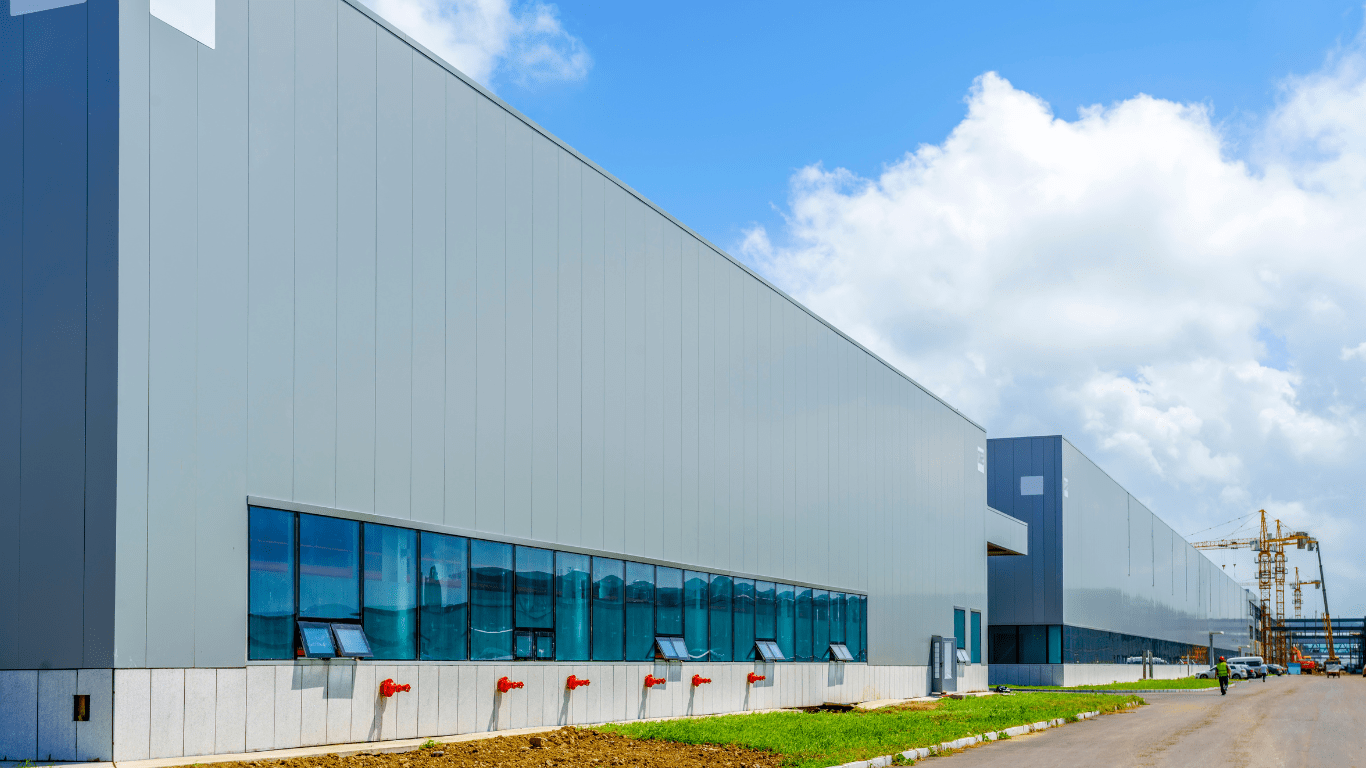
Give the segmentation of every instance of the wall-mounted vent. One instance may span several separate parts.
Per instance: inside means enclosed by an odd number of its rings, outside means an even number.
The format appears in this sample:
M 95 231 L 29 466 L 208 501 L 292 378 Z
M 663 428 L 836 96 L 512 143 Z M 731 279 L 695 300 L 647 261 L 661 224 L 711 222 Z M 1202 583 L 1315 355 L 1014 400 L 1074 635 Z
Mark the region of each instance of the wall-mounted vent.
M 1023 496 L 1036 496 L 1043 495 L 1043 476 L 1022 476 L 1020 479 L 1020 494 Z

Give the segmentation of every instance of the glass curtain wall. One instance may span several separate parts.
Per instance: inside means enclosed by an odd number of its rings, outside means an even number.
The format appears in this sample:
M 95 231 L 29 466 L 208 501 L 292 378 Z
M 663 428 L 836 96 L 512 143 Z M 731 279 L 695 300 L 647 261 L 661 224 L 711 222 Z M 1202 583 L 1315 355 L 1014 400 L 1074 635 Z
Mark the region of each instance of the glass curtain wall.
M 252 507 L 249 511 L 249 658 L 282 660 L 294 658 L 295 570 L 295 519 L 293 514 L 271 509 Z
M 417 537 L 415 531 L 376 524 L 364 524 L 364 607 L 363 624 L 375 659 L 410 660 L 416 658 L 418 592 L 417 585 Z
M 420 625 L 421 629 L 420 658 L 424 660 L 463 660 L 468 658 L 469 588 L 467 573 L 469 569 L 468 540 L 464 538 L 425 532 L 421 534 L 421 565 L 422 583 Z
M 653 659 L 655 636 L 682 637 L 692 660 L 743 661 L 753 659 L 755 640 L 775 640 L 788 660 L 824 659 L 830 642 L 844 642 L 856 660 L 867 659 L 867 601 L 863 596 L 578 554 L 252 506 L 249 512 L 248 658 L 290 660 L 297 649 L 296 619 L 362 624 L 376 659 L 441 661 L 533 659 L 643 661 Z M 1064 653 L 1061 627 L 1039 638 L 1045 658 Z M 973 612 L 974 631 L 980 630 L 980 614 Z

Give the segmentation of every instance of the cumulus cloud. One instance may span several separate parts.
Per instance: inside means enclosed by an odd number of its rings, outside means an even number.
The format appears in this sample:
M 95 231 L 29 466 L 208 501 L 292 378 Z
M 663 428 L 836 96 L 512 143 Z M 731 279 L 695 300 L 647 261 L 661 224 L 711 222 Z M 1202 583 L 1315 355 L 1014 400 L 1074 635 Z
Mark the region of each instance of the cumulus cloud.
M 497 82 L 510 82 L 523 87 L 582 80 L 592 66 L 592 59 L 581 41 L 565 30 L 554 5 L 537 2 L 518 2 L 514 0 L 362 0 L 378 13 L 414 39 L 478 82 L 491 87 Z
M 982 75 L 970 86 L 966 116 L 941 143 L 918 146 L 870 177 L 817 164 L 793 174 L 783 230 L 749 229 L 737 250 L 765 274 L 825 317 L 985 424 L 993 436 L 1064 433 L 1181 531 L 1195 531 L 1260 503 L 1347 541 L 1366 537 L 1366 520 L 1348 509 L 1362 496 L 1360 415 L 1365 404 L 1357 359 L 1366 360 L 1366 205 L 1366 57 L 1355 47 L 1337 54 L 1317 73 L 1286 81 L 1279 106 L 1264 118 L 1252 151 L 1238 157 L 1208 107 L 1142 95 L 1065 117 L 995 72 Z M 1358 579 L 1347 552 L 1331 553 L 1324 556 Z

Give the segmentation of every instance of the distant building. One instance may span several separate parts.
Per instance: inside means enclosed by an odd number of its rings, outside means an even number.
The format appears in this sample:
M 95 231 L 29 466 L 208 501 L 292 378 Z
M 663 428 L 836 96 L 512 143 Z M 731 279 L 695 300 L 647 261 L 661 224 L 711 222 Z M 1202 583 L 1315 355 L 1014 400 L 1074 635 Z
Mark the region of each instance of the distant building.
M 994 439 L 988 441 L 989 505 L 1028 524 L 1030 540 L 1026 557 L 992 559 L 989 564 L 989 660 L 991 684 L 1086 684 L 1113 680 L 1118 671 L 1106 668 L 1150 652 L 1169 665 L 1184 659 L 1207 659 L 1212 630 L 1215 655 L 1237 656 L 1252 652 L 1255 640 L 1249 593 L 1061 436 Z

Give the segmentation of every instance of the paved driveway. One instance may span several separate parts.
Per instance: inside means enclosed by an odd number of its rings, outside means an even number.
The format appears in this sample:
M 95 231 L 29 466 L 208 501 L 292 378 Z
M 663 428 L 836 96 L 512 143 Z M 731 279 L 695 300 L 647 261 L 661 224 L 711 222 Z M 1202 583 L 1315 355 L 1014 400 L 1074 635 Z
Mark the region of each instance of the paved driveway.
M 952 768 L 987 766 L 1078 768 L 1087 766 L 1333 766 L 1366 768 L 1366 678 L 1285 677 L 1237 683 L 1224 698 L 1217 693 L 1173 694 L 1143 694 L 1149 706 L 971 749 L 956 755 L 930 759 L 924 764 Z

